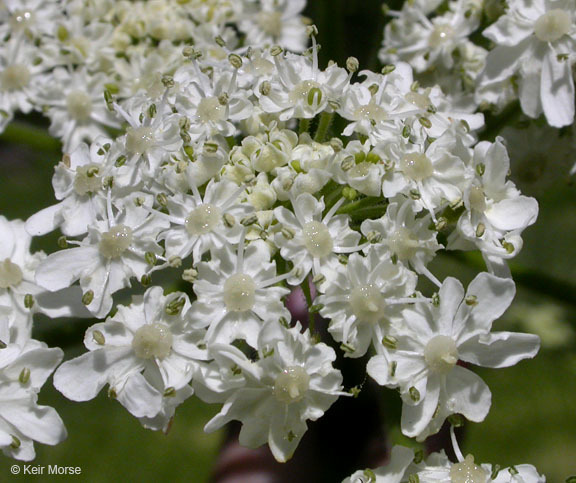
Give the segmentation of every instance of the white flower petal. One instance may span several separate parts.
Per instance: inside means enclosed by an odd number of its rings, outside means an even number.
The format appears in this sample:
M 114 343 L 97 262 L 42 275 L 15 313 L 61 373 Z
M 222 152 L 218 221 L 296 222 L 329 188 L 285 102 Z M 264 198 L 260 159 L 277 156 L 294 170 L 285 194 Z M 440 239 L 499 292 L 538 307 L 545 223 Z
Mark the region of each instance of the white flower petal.
M 549 124 L 554 127 L 560 127 L 567 126 L 573 123 L 575 111 L 574 100 L 574 82 L 570 60 L 559 61 L 554 50 L 551 47 L 543 60 L 540 89 L 540 96 L 544 113 Z
M 463 344 L 458 348 L 460 357 L 463 360 L 479 366 L 495 368 L 508 367 L 514 365 L 521 360 L 528 358 L 533 358 L 538 352 L 540 345 L 540 340 L 538 336 L 532 334 L 503 332 L 498 332 L 476 337 Z
M 446 389 L 447 403 L 452 413 L 464 415 L 469 421 L 479 422 L 483 421 L 488 413 L 491 405 L 491 393 L 487 385 L 481 378 L 471 371 L 456 365 L 446 378 Z

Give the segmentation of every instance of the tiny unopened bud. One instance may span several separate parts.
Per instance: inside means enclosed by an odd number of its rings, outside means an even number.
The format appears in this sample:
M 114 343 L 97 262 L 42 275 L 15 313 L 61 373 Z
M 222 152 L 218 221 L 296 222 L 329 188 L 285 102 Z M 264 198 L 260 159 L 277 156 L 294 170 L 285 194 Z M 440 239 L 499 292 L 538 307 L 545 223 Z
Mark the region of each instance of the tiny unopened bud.
M 513 244 L 509 242 L 505 241 L 503 241 L 502 244 L 503 248 L 505 249 L 508 254 L 512 254 L 515 250 L 515 248 Z
M 410 89 L 410 90 L 414 92 L 418 90 L 420 86 L 418 81 L 415 81 L 411 84 Z
M 478 304 L 478 301 L 476 296 L 474 295 L 470 295 L 465 298 L 465 301 L 466 305 L 470 306 L 474 306 Z
M 187 145 L 183 148 L 186 155 L 190 161 L 194 161 L 195 160 L 194 155 L 194 150 L 193 146 L 189 145 Z
M 21 444 L 21 443 L 20 439 L 13 435 L 11 435 L 12 441 L 10 444 L 10 446 L 12 449 L 16 449 L 20 448 Z
M 225 106 L 229 103 L 229 97 L 227 93 L 222 93 L 222 94 L 218 96 L 218 101 L 220 105 Z
M 107 108 L 111 111 L 114 111 L 114 105 L 113 107 L 114 101 L 114 100 L 111 92 L 107 89 L 104 92 L 104 97 Z
M 275 45 L 270 48 L 270 53 L 272 56 L 276 56 L 282 54 L 283 50 L 281 46 L 277 45 Z
M 282 185 L 281 186 L 284 191 L 288 191 L 292 188 L 294 181 L 292 178 L 286 178 L 286 179 L 282 181 Z
M 94 298 L 94 293 L 92 290 L 88 290 L 83 294 L 82 299 L 81 298 L 83 304 L 86 305 L 86 306 L 91 304 Z
M 226 227 L 231 228 L 236 225 L 236 220 L 234 216 L 228 213 L 225 213 L 223 216 L 223 222 Z
M 340 346 L 341 350 L 345 351 L 343 352 L 351 353 L 355 351 L 355 348 L 351 345 L 344 343 L 343 342 Z
M 402 132 L 402 136 L 405 138 L 407 138 L 409 137 L 411 133 L 411 129 L 409 125 L 404 125 Z
M 350 156 L 342 161 L 341 167 L 343 171 L 347 171 L 351 169 L 356 165 L 356 161 L 354 157 Z
M 156 200 L 160 206 L 165 207 L 167 206 L 167 198 L 166 194 L 162 193 L 158 193 L 156 197 Z
M 92 337 L 95 343 L 99 345 L 105 345 L 106 339 L 105 341 L 105 337 L 102 332 L 98 330 L 94 330 L 92 333 Z
M 480 163 L 476 165 L 476 171 L 479 176 L 483 176 L 485 172 L 485 164 L 481 163 Z
M 176 391 L 174 387 L 170 387 L 166 388 L 163 394 L 164 397 L 172 397 L 176 396 Z
M 418 464 L 422 462 L 424 458 L 424 451 L 421 449 L 419 449 L 414 452 L 413 464 Z
M 397 344 L 398 340 L 393 336 L 388 335 L 382 338 L 382 344 L 389 349 L 394 350 L 397 348 Z
M 495 480 L 497 477 L 501 469 L 501 466 L 497 464 L 494 464 L 492 470 L 490 477 L 491 480 Z M 566 481 L 566 483 L 576 483 L 576 477 L 569 477 Z
M 26 294 L 24 297 L 24 304 L 25 308 L 30 309 L 34 306 L 34 296 L 31 294 Z
M 168 315 L 173 315 L 171 316 L 177 315 L 180 313 L 185 304 L 185 300 L 182 296 L 170 302 L 166 305 L 165 310 Z
M 174 87 L 175 84 L 173 76 L 166 74 L 164 74 L 161 79 L 162 84 L 167 88 L 171 88 Z
M 151 276 L 148 274 L 143 274 L 140 280 L 141 285 L 145 287 L 147 287 L 151 285 L 152 281 Z
M 376 231 L 370 231 L 366 236 L 367 241 L 370 243 L 377 243 L 382 239 L 381 234 Z
M 418 402 L 420 399 L 420 393 L 416 387 L 413 386 L 409 388 L 409 393 L 410 397 L 414 402 Z
M 258 220 L 256 214 L 252 214 L 243 218 L 240 222 L 242 225 L 247 226 L 251 225 L 257 222 Z
M 411 189 L 409 193 L 411 198 L 414 200 L 418 200 L 421 199 L 421 195 L 419 191 L 415 189 Z
M 381 73 L 384 75 L 390 74 L 392 72 L 396 69 L 396 66 L 391 64 L 387 64 L 389 65 L 385 65 L 381 70 Z
M 426 128 L 430 128 L 432 127 L 432 123 L 431 122 L 428 118 L 422 117 L 418 119 L 420 120 L 419 121 L 422 126 Z
M 192 283 L 193 283 L 197 280 L 198 274 L 197 270 L 191 268 L 183 271 L 182 275 L 182 279 L 187 282 Z
M 25 384 L 29 382 L 30 378 L 30 369 L 26 367 L 22 369 L 19 375 L 19 381 L 21 384 Z
M 214 39 L 218 46 L 219 45 L 221 47 L 225 47 L 226 45 L 226 43 L 224 39 L 220 36 L 216 36 L 215 39 Z
M 311 37 L 312 36 L 317 36 L 318 34 L 318 30 L 316 26 L 317 25 L 311 24 L 313 25 L 308 25 L 306 28 L 306 32 L 307 36 Z
M 189 59 L 198 59 L 202 57 L 202 53 L 194 48 L 193 46 L 185 46 L 182 52 L 183 56 Z
M 215 154 L 218 150 L 219 145 L 217 143 L 213 142 L 205 142 L 203 148 L 204 146 L 204 151 L 210 154 Z
M 265 96 L 269 95 L 269 94 L 271 90 L 271 83 L 268 81 L 264 81 L 260 84 L 259 89 L 260 94 Z
M 157 108 L 156 104 L 151 104 L 148 109 L 148 114 L 149 118 L 153 118 L 156 116 L 157 112 Z
M 315 275 L 312 280 L 312 283 L 316 285 L 319 285 L 325 282 L 326 278 L 324 275 L 319 273 L 320 274 Z
M 350 387 L 349 392 L 352 396 L 352 397 L 356 398 L 360 395 L 361 391 L 361 387 L 357 386 L 355 386 L 351 388 Z M 365 470 L 364 472 L 366 475 L 366 471 L 372 471 L 370 470 Z M 376 481 L 376 479 L 372 480 L 368 480 L 371 481 Z
M 120 167 L 124 165 L 127 159 L 125 155 L 121 155 L 116 159 L 115 163 L 115 167 Z
M 333 152 L 340 152 L 344 147 L 343 141 L 340 139 L 335 137 L 330 139 L 329 143 L 330 147 L 335 151 Z
M 61 42 L 65 42 L 69 37 L 69 33 L 67 29 L 62 25 L 59 25 L 57 29 L 57 39 Z
M 351 73 L 357 72 L 359 67 L 359 62 L 357 58 L 352 56 L 346 60 L 346 66 L 347 70 Z
M 148 264 L 154 266 L 157 260 L 156 254 L 155 254 L 152 252 L 146 252 L 145 255 L 145 259 L 147 263 Z
M 243 62 L 242 58 L 238 55 L 233 53 L 228 56 L 229 63 L 236 69 L 238 69 L 242 66 Z
M 342 196 L 347 199 L 347 200 L 352 201 L 358 197 L 358 193 L 355 189 L 348 186 L 345 186 L 342 191 Z
M 396 373 L 397 365 L 397 361 L 393 361 L 390 363 L 389 370 L 389 376 L 392 378 L 394 378 Z
M 449 423 L 456 428 L 458 427 L 462 427 L 464 424 L 464 417 L 460 414 L 452 414 L 447 418 Z
M 483 236 L 485 232 L 485 226 L 483 223 L 479 223 L 477 226 L 476 231 L 475 233 L 478 238 L 479 236 L 479 238 Z
M 288 227 L 284 227 L 281 229 L 281 233 L 287 240 L 291 240 L 294 238 L 295 234 L 294 230 Z
M 444 217 L 439 217 L 435 225 L 435 229 L 438 231 L 442 231 L 443 230 L 447 227 L 448 223 L 448 220 Z

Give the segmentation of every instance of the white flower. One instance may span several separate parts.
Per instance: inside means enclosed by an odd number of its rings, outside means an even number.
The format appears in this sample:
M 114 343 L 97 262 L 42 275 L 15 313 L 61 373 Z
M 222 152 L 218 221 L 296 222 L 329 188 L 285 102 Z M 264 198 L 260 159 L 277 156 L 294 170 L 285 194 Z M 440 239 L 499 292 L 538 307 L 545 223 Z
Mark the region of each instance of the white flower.
M 93 221 L 105 213 L 106 205 L 106 199 L 104 195 L 104 183 L 106 176 L 110 174 L 110 169 L 106 164 L 106 153 L 105 144 L 110 148 L 109 140 L 101 139 L 89 146 L 82 144 L 69 155 L 65 155 L 62 161 L 55 168 L 55 172 L 52 182 L 56 197 L 60 202 L 37 212 L 26 221 L 26 229 L 33 236 L 45 235 L 59 227 L 66 236 L 76 236 L 85 234 Z
M 58 68 L 51 72 L 52 81 L 43 86 L 42 90 L 39 94 L 39 102 L 51 120 L 50 133 L 63 141 L 63 149 L 65 153 L 71 152 L 79 146 L 82 141 L 90 142 L 100 136 L 106 136 L 107 132 L 104 127 L 119 128 L 120 124 L 115 120 L 106 106 L 103 94 L 104 84 L 109 80 L 103 73 L 89 74 L 86 70 L 80 69 L 71 73 L 62 68 Z
M 205 351 L 198 347 L 203 341 L 204 331 L 195 330 L 190 327 L 187 313 L 191 305 L 186 295 L 176 292 L 164 297 L 161 287 L 150 287 L 143 296 L 134 296 L 130 306 L 118 306 L 118 312 L 103 323 L 95 324 L 86 331 L 84 343 L 89 352 L 64 363 L 56 372 L 54 378 L 54 386 L 68 398 L 75 401 L 85 401 L 93 399 L 106 384 L 110 385 L 109 394 L 116 398 L 130 413 L 139 418 L 156 418 L 162 410 L 169 416 L 173 410 L 171 398 L 175 396 L 190 395 L 191 391 L 186 387 L 191 380 L 197 360 L 206 359 Z M 148 426 L 164 426 L 152 420 L 144 419 Z
M 448 203 L 453 203 L 461 199 L 463 190 L 469 178 L 466 166 L 471 158 L 471 151 L 467 146 L 467 141 L 460 132 L 455 129 L 450 129 L 428 146 L 420 145 L 408 145 L 399 153 L 399 159 L 395 159 L 395 169 L 390 171 L 383 179 L 383 195 L 389 198 L 401 193 L 412 197 L 417 205 L 429 211 L 435 222 L 435 212 Z
M 74 298 L 80 296 L 78 288 L 66 289 L 51 293 L 35 283 L 35 273 L 38 266 L 47 256 L 42 252 L 30 253 L 32 239 L 25 229 L 25 223 L 21 220 L 9 221 L 0 215 L 0 306 L 9 307 L 9 316 L 13 330 L 17 333 L 19 342 L 30 337 L 32 326 L 32 315 L 38 311 L 45 313 L 51 317 L 72 316 L 84 317 L 89 315 L 85 308 Z
M 323 317 L 330 319 L 329 331 L 336 341 L 343 342 L 348 357 L 360 357 L 366 353 L 371 342 L 378 346 L 393 323 L 399 319 L 401 305 L 397 304 L 414 292 L 417 280 L 417 276 L 402 265 L 392 263 L 389 256 L 382 257 L 374 248 L 370 248 L 365 258 L 355 253 L 350 256 L 345 266 L 340 266 L 335 277 L 327 286 L 325 293 L 315 300 L 315 304 L 322 306 L 320 313 Z
M 237 87 L 236 72 L 229 72 L 219 69 L 219 75 L 211 78 L 200 70 L 196 60 L 184 65 L 174 73 L 174 79 L 178 84 L 178 90 L 175 99 L 175 103 L 179 112 L 186 117 L 188 125 L 186 130 L 193 141 L 199 141 L 219 135 L 226 137 L 234 135 L 237 129 L 233 123 L 248 118 L 251 114 L 253 106 L 250 100 L 250 92 Z
M 533 118 L 537 117 L 543 112 L 550 126 L 559 127 L 571 124 L 574 119 L 574 81 L 571 67 L 576 61 L 574 53 L 576 49 L 576 6 L 574 0 L 537 0 L 533 1 L 519 0 L 512 0 L 508 2 L 506 13 L 484 31 L 484 35 L 498 45 L 488 55 L 485 69 L 478 80 L 480 88 L 505 80 L 518 73 L 519 94 L 521 106 L 524 113 Z
M 399 386 L 403 397 L 402 430 L 407 436 L 416 437 L 420 440 L 438 431 L 448 415 L 458 413 L 475 422 L 483 421 L 489 410 L 491 395 L 485 383 L 471 371 L 457 364 L 459 360 L 477 365 L 496 368 L 512 366 L 521 360 L 535 355 L 539 347 L 539 337 L 529 334 L 502 332 L 491 333 L 492 323 L 504 312 L 511 302 L 515 292 L 514 283 L 508 279 L 502 279 L 486 273 L 480 273 L 470 284 L 466 295 L 459 280 L 448 277 L 440 289 L 438 306 L 419 302 L 403 312 L 406 327 L 392 333 L 395 340 L 390 349 L 383 345 L 376 348 L 379 354 L 370 360 L 367 367 L 367 373 L 382 385 Z
M 426 268 L 427 264 L 434 258 L 435 254 L 442 246 L 436 240 L 437 233 L 429 229 L 431 221 L 430 214 L 417 219 L 415 211 L 415 203 L 409 199 L 396 198 L 388 205 L 385 215 L 376 220 L 365 220 L 361 226 L 362 233 L 368 238 L 372 240 L 376 247 L 381 247 L 399 262 L 413 267 L 417 272 L 425 275 L 436 284 L 437 280 Z
M 231 366 L 236 374 L 231 379 L 233 391 L 222 393 L 226 400 L 221 410 L 205 427 L 205 431 L 212 432 L 232 420 L 238 420 L 243 423 L 239 438 L 242 445 L 254 448 L 267 442 L 275 458 L 282 463 L 290 459 L 307 428 L 306 421 L 320 418 L 342 392 L 342 375 L 331 366 L 336 357 L 334 350 L 322 343 L 313 343 L 308 331 L 302 333 L 299 323 L 293 329 L 285 329 L 276 321 L 271 321 L 261 330 L 258 341 L 258 359 L 253 362 L 234 346 L 216 345 L 211 349 L 223 373 L 229 373 Z M 211 390 L 211 380 L 207 379 L 203 383 Z M 217 383 L 213 389 L 220 391 Z
M 473 160 L 476 176 L 465 193 L 464 202 L 466 209 L 458 221 L 457 228 L 450 236 L 448 248 L 467 248 L 459 242 L 459 237 L 477 246 L 482 252 L 489 264 L 498 264 L 497 259 L 510 258 L 517 254 L 523 245 L 520 235 L 525 228 L 535 222 L 538 214 L 538 204 L 535 199 L 521 195 L 512 181 L 506 179 L 508 175 L 510 163 L 506 149 L 502 143 L 502 138 L 497 138 L 495 143 L 481 142 L 475 146 Z
M 269 47 L 276 44 L 294 52 L 300 52 L 305 49 L 307 40 L 306 27 L 300 14 L 306 5 L 306 0 L 260 0 L 247 8 L 238 23 L 238 28 L 246 35 L 245 44 L 254 48 L 261 47 Z
M 191 316 L 199 326 L 208 327 L 206 339 L 210 345 L 217 343 L 228 344 L 237 339 L 246 340 L 249 345 L 256 348 L 257 340 L 264 321 L 271 319 L 278 320 L 282 318 L 289 320 L 290 316 L 281 299 L 289 293 L 288 289 L 274 285 L 287 277 L 276 275 L 276 263 L 270 261 L 270 252 L 266 243 L 257 239 L 245 248 L 243 235 L 238 246 L 238 253 L 236 257 L 230 247 L 225 245 L 221 248 L 213 251 L 211 262 L 200 262 L 196 267 L 198 271 L 198 280 L 193 284 L 197 298 L 192 307 Z
M 380 60 L 384 63 L 393 63 L 399 60 L 409 62 L 417 72 L 422 72 L 438 64 L 450 69 L 454 63 L 452 54 L 458 47 L 478 26 L 480 19 L 480 11 L 470 0 L 457 0 L 448 3 L 449 10 L 441 16 L 436 16 L 432 20 L 428 19 L 419 6 L 407 2 L 396 19 L 392 20 L 385 28 L 384 45 L 379 54 Z
M 334 64 L 321 72 L 318 68 L 317 52 L 314 48 L 312 61 L 303 56 L 290 54 L 278 55 L 274 58 L 277 72 L 268 83 L 269 89 L 258 88 L 254 91 L 264 112 L 277 114 L 280 120 L 285 121 L 295 118 L 312 118 L 326 109 L 331 109 L 328 100 L 338 101 L 349 82 L 349 76 L 345 69 L 341 68 Z
M 19 382 L 0 382 L 0 447 L 5 454 L 20 460 L 29 461 L 34 459 L 35 455 L 33 440 L 48 445 L 56 445 L 66 438 L 66 430 L 61 419 L 53 408 L 37 405 L 37 394 L 23 388 Z
M 125 199 L 125 204 L 115 217 L 110 204 L 106 220 L 95 220 L 89 228 L 87 236 L 80 242 L 69 242 L 80 246 L 59 251 L 48 256 L 37 269 L 36 282 L 45 289 L 55 291 L 68 287 L 79 280 L 84 293 L 82 301 L 96 317 L 104 317 L 112 307 L 112 294 L 129 285 L 132 277 L 140 278 L 150 270 L 146 254 L 160 255 L 163 251 L 156 241 L 159 232 L 167 226 L 168 222 L 150 212 L 152 196 L 135 193 L 130 197 Z M 139 201 L 146 206 L 137 206 Z
M 165 240 L 166 254 L 167 258 L 175 256 L 184 258 L 192 254 L 194 264 L 198 263 L 205 252 L 228 245 L 234 245 L 238 243 L 244 228 L 240 222 L 251 212 L 249 204 L 238 202 L 245 189 L 228 180 L 215 181 L 213 178 L 207 185 L 203 197 L 199 192 L 192 179 L 190 179 L 193 195 L 176 195 L 167 199 L 169 215 L 157 214 L 171 222 L 171 226 L 159 234 L 159 240 Z
M 37 394 L 47 379 L 62 359 L 64 353 L 58 348 L 49 349 L 44 343 L 31 339 L 23 339 L 15 336 L 9 324 L 8 317 L 0 315 L 0 447 L 5 454 L 14 458 L 27 461 L 32 460 L 35 456 L 33 441 L 54 445 L 66 438 L 66 431 L 61 419 L 53 408 L 37 405 Z
M 494 467 L 489 464 L 475 464 L 473 455 L 467 455 L 465 459 L 459 449 L 455 449 L 459 460 L 454 463 L 448 459 L 444 451 L 430 454 L 425 461 L 414 462 L 415 457 L 413 449 L 397 445 L 392 448 L 389 463 L 374 470 L 359 470 L 344 480 L 343 483 L 394 483 L 418 481 L 422 483 L 485 483 L 490 480 L 499 483 L 543 483 L 547 480 L 531 465 L 523 464 L 504 468 Z
M 350 253 L 362 249 L 358 244 L 361 235 L 349 228 L 347 215 L 334 215 L 341 203 L 337 203 L 322 217 L 324 209 L 324 200 L 318 200 L 308 193 L 304 193 L 292 200 L 293 212 L 283 207 L 277 207 L 274 211 L 275 218 L 282 224 L 282 230 L 275 234 L 274 241 L 279 248 L 283 259 L 291 261 L 294 265 L 294 270 L 288 281 L 291 285 L 297 285 L 301 283 L 311 270 L 314 276 L 322 274 L 326 278 L 330 277 L 329 273 L 337 262 L 337 254 Z

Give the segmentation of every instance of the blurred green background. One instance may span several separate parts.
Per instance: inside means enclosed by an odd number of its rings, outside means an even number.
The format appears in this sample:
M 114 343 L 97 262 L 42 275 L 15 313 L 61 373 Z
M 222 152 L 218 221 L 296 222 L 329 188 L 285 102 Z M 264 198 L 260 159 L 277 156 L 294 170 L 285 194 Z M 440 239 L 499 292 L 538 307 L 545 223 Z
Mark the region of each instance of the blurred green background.
M 560 482 L 576 471 L 576 311 L 576 193 L 568 178 L 566 169 L 560 171 L 551 159 L 547 169 L 557 171 L 544 189 L 523 184 L 523 193 L 538 197 L 540 212 L 537 224 L 525 231 L 523 251 L 513 264 L 519 292 L 512 308 L 496 326 L 498 330 L 532 331 L 541 334 L 543 346 L 537 358 L 508 369 L 477 371 L 491 388 L 493 395 L 492 410 L 484 423 L 467 425 L 463 453 L 474 453 L 476 461 L 504 465 L 532 463 L 552 482 Z M 81 466 L 83 481 L 155 480 L 204 482 L 208 480 L 223 434 L 204 435 L 202 427 L 218 409 L 191 398 L 178 409 L 171 431 L 166 435 L 145 430 L 117 403 L 102 395 L 90 402 L 80 404 L 67 401 L 49 385 L 40 393 L 40 403 L 55 407 L 65 422 L 69 435 L 65 442 L 55 447 L 36 445 L 37 457 L 33 464 L 46 465 Z M 40 127 L 36 133 L 22 118 L 0 137 L 0 213 L 10 219 L 25 219 L 39 209 L 54 203 L 50 182 L 54 165 L 60 159 L 58 143 L 48 141 Z M 342 64 L 350 54 L 358 57 L 362 68 L 374 67 L 383 23 L 379 1 L 310 0 L 306 13 L 318 25 L 322 63 L 332 58 Z M 64 346 L 67 359 L 82 353 L 81 341 L 87 322 L 74 320 L 52 321 L 39 319 L 35 335 L 50 345 Z M 459 259 L 442 255 L 432 269 L 440 279 L 451 274 L 467 284 L 479 270 L 476 259 Z M 10 477 L 8 468 L 14 462 L 0 455 L 0 481 L 42 481 L 36 477 Z M 50 252 L 56 250 L 57 235 L 50 235 L 34 247 Z M 354 445 L 358 442 L 342 441 L 331 444 Z M 395 440 L 403 441 L 396 430 Z M 385 396 L 398 397 L 389 391 Z M 36 126 L 42 122 L 33 118 Z

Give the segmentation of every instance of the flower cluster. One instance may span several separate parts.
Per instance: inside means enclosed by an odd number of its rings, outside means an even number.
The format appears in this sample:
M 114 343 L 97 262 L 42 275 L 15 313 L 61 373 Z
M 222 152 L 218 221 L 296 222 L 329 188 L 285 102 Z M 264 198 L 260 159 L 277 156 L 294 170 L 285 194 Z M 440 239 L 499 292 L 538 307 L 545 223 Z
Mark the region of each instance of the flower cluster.
M 471 0 L 454 0 L 445 5 L 438 2 L 405 2 L 401 11 L 388 11 L 394 19 L 387 24 L 380 59 L 384 62 L 408 61 L 418 73 L 429 73 L 434 82 L 440 82 L 448 91 L 455 102 L 470 110 L 492 108 L 500 110 L 515 99 L 519 99 L 522 111 L 530 118 L 536 118 L 543 113 L 549 125 L 556 127 L 570 126 L 574 121 L 574 88 L 573 67 L 576 62 L 576 3 L 572 1 L 545 1 L 507 0 L 501 4 Z
M 25 428 L 0 399 L 0 444 L 8 448 L 32 440 L 54 444 L 63 436 L 62 424 L 52 411 L 35 405 L 35 393 L 63 355 L 30 339 L 33 306 L 51 316 L 72 315 L 102 319 L 88 329 L 83 342 L 88 352 L 62 364 L 53 375 L 56 389 L 75 402 L 92 399 L 104 388 L 147 428 L 166 431 L 178 405 L 193 395 L 223 407 L 205 428 L 212 432 L 231 420 L 242 421 L 241 443 L 254 448 L 267 442 L 277 461 L 287 461 L 311 422 L 321 417 L 338 397 L 350 395 L 336 366 L 336 346 L 346 358 L 369 356 L 366 371 L 379 385 L 399 390 L 403 403 L 402 432 L 419 440 L 438 431 L 448 415 L 461 414 L 471 421 L 482 421 L 490 409 L 489 387 L 466 366 L 506 367 L 536 354 L 540 343 L 536 335 L 492 332 L 492 325 L 510 304 L 516 290 L 506 263 L 522 249 L 522 231 L 537 220 L 538 204 L 507 179 L 510 163 L 503 139 L 478 142 L 484 116 L 448 97 L 439 86 L 421 87 L 412 75 L 438 63 L 453 69 L 454 52 L 467 47 L 460 41 L 479 26 L 475 5 L 457 1 L 441 19 L 430 22 L 413 1 L 389 27 L 395 58 L 379 73 L 358 70 L 358 60 L 319 67 L 314 25 L 306 27 L 300 16 L 304 1 L 205 1 L 103 2 L 22 0 L 2 6 L 4 46 L 0 50 L 0 104 L 6 122 L 15 111 L 40 110 L 51 119 L 51 133 L 63 142 L 64 153 L 52 180 L 57 203 L 34 214 L 25 223 L 4 221 L 2 229 L 22 232 L 0 246 L 0 304 L 7 306 L 0 323 L 0 395 L 17 386 L 23 397 L 6 405 L 35 415 L 45 430 Z M 487 265 L 466 290 L 452 276 L 440 281 L 430 264 L 440 252 L 478 249 Z M 325 317 L 331 341 L 320 342 L 315 328 L 292 323 L 285 297 L 299 284 L 309 295 L 313 283 L 318 292 L 308 309 Z M 39 236 L 60 229 L 62 249 L 46 256 L 28 254 L 29 235 Z M 116 293 L 132 286 L 132 302 L 115 306 Z M 400 25 L 415 19 L 413 32 Z M 538 31 L 556 29 L 538 22 Z M 313 48 L 303 52 L 309 35 Z M 422 288 L 428 280 L 438 291 Z M 29 451 L 12 455 L 30 459 Z
M 473 455 L 469 454 L 464 457 L 454 436 L 453 428 L 451 428 L 452 441 L 457 458 L 457 462 L 453 462 L 448 459 L 444 451 L 433 453 L 424 459 L 423 454 L 402 446 L 394 446 L 391 451 L 391 456 L 388 464 L 373 470 L 369 469 L 357 471 L 342 482 L 345 483 L 398 483 L 415 481 L 425 483 L 449 482 L 454 483 L 484 483 L 488 481 L 493 481 L 497 483 L 545 483 L 546 479 L 540 475 L 534 466 L 527 464 L 514 465 L 507 468 L 502 468 L 498 465 L 482 464 L 476 464 Z

